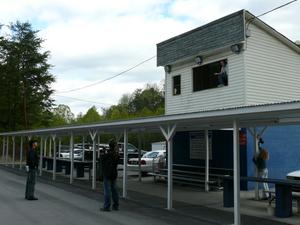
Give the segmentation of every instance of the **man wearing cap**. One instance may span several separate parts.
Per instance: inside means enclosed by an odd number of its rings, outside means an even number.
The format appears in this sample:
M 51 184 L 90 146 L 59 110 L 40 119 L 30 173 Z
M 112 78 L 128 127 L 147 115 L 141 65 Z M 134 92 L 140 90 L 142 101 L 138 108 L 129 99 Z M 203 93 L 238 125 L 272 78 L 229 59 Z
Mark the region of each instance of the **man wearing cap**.
M 118 210 L 119 208 L 119 196 L 116 183 L 117 178 L 118 174 L 117 167 L 119 159 L 119 156 L 117 147 L 117 143 L 113 138 L 109 143 L 109 150 L 105 152 L 102 158 L 103 181 L 104 195 L 104 202 L 103 207 L 99 210 L 104 211 L 110 211 L 111 209 L 111 197 L 113 201 L 112 209 L 114 210 Z
M 30 200 L 37 200 L 39 199 L 34 196 L 35 185 L 36 181 L 36 175 L 38 167 L 38 156 L 36 151 L 37 145 L 37 141 L 33 140 L 30 140 L 29 145 L 29 150 L 27 154 L 26 164 L 27 178 L 26 186 L 25 199 Z

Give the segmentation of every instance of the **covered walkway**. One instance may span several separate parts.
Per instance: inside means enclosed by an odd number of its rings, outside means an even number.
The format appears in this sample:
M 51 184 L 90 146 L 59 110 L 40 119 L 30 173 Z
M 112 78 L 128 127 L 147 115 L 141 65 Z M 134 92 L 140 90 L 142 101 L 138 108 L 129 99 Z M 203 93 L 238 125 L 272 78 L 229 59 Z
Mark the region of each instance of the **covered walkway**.
M 167 196 L 166 200 L 167 209 L 172 210 L 174 197 L 172 176 L 173 172 L 173 151 L 172 147 L 174 134 L 178 131 L 197 130 L 205 130 L 205 137 L 208 141 L 208 130 L 227 128 L 233 129 L 233 144 L 234 200 L 234 225 L 241 225 L 241 217 L 240 213 L 241 209 L 240 186 L 240 170 L 239 129 L 243 127 L 250 128 L 254 128 L 258 126 L 267 126 L 293 124 L 299 124 L 300 118 L 300 101 L 289 101 L 289 102 L 266 104 L 236 107 L 204 111 L 193 113 L 134 119 L 133 120 L 108 122 L 93 124 L 35 130 L 0 133 L 2 140 L 2 160 L 8 163 L 8 151 L 12 152 L 12 161 L 14 167 L 15 159 L 15 151 L 16 141 L 19 141 L 22 150 L 23 142 L 25 138 L 29 139 L 34 136 L 40 137 L 43 144 L 46 138 L 52 139 L 54 144 L 53 149 L 56 149 L 57 139 L 68 136 L 70 137 L 71 166 L 70 170 L 69 183 L 73 184 L 74 176 L 73 172 L 74 162 L 73 155 L 74 135 L 85 135 L 89 134 L 93 142 L 92 189 L 96 190 L 96 136 L 105 133 L 112 133 L 119 137 L 123 136 L 124 142 L 124 165 L 122 184 L 122 197 L 127 198 L 128 185 L 127 152 L 128 132 L 141 132 L 145 131 L 154 132 L 162 132 L 168 144 L 168 167 L 168 171 Z M 209 176 L 209 147 L 206 143 L 206 189 L 208 192 Z M 53 157 L 53 170 L 52 179 L 56 180 L 56 155 L 54 152 Z M 43 149 L 40 152 L 40 165 L 42 165 Z M 255 131 L 252 135 L 257 138 Z

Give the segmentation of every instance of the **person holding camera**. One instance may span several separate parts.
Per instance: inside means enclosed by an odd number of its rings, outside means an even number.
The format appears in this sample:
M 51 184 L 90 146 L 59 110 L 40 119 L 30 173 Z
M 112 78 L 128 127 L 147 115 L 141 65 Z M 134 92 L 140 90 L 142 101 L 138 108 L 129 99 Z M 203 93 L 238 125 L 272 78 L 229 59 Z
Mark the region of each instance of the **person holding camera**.
M 26 163 L 27 180 L 26 184 L 25 199 L 30 200 L 38 200 L 38 198 L 36 198 L 34 194 L 35 188 L 36 179 L 36 175 L 38 167 L 39 160 L 38 157 L 36 150 L 37 146 L 37 141 L 33 140 L 30 140 L 29 143 L 29 150 L 27 154 Z
M 216 73 L 213 74 L 217 76 L 218 76 L 218 87 L 220 87 L 227 86 L 228 82 L 228 72 L 227 59 L 226 61 L 225 59 L 220 61 L 221 68 L 220 72 Z

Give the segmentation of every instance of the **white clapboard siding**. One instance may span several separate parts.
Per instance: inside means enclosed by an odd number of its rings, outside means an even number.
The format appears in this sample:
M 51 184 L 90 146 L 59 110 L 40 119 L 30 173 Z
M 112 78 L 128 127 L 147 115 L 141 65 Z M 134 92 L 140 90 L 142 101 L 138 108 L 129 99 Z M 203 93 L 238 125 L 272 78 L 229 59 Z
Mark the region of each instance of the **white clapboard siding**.
M 296 52 L 288 47 L 273 36 L 263 30 L 252 24 L 249 28 L 251 31 L 251 36 L 247 39 L 245 55 L 246 81 L 246 104 L 250 105 L 253 104 L 269 103 L 293 100 L 300 100 L 300 55 Z
M 228 107 L 240 106 L 245 104 L 245 90 L 244 86 L 245 80 L 244 76 L 245 72 L 244 67 L 244 58 L 243 53 L 239 54 L 232 54 L 227 57 L 228 61 L 228 80 L 229 84 L 226 87 L 209 89 L 196 92 L 193 92 L 192 69 L 195 64 L 188 63 L 179 67 L 175 67 L 171 73 L 166 75 L 166 115 L 173 114 L 195 112 L 205 110 L 217 109 L 221 108 Z M 177 75 L 181 75 L 181 94 L 174 96 L 172 93 L 172 77 Z M 218 56 L 215 57 L 218 59 Z

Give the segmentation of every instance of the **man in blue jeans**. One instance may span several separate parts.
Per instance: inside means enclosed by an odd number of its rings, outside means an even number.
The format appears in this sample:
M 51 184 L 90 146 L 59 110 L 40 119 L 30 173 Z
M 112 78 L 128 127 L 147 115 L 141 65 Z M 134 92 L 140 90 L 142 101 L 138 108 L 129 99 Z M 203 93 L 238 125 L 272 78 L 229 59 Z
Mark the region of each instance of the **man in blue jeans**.
M 111 197 L 113 201 L 112 209 L 115 210 L 119 210 L 119 196 L 116 183 L 118 173 L 117 168 L 119 157 L 117 146 L 117 142 L 113 139 L 109 142 L 109 150 L 104 153 L 101 158 L 103 175 L 104 200 L 104 202 L 103 207 L 99 210 L 104 211 L 110 211 L 111 209 Z
M 29 150 L 27 154 L 26 163 L 27 178 L 25 195 L 25 199 L 30 200 L 38 200 L 38 198 L 36 198 L 34 194 L 35 188 L 36 179 L 36 175 L 38 167 L 39 160 L 38 157 L 36 150 L 37 146 L 37 141 L 33 140 L 32 139 L 29 143 Z

